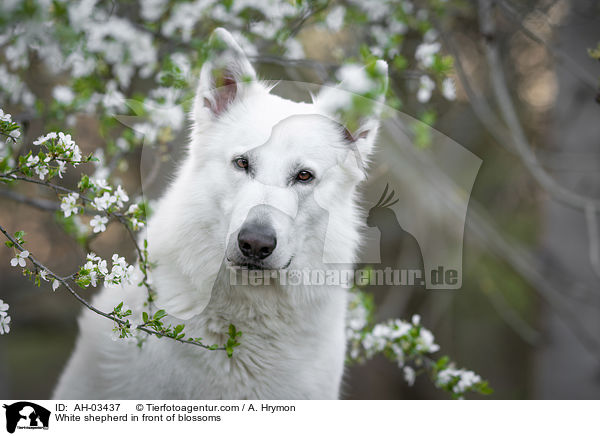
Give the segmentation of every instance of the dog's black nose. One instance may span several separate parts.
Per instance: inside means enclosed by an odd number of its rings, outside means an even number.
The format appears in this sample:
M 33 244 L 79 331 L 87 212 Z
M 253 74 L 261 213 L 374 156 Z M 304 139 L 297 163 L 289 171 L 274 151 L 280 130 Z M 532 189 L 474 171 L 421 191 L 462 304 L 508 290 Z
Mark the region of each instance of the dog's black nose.
M 245 225 L 240 230 L 238 237 L 238 245 L 243 255 L 250 258 L 261 260 L 271 255 L 275 248 L 277 243 L 275 231 L 272 227 L 263 225 L 253 224 Z

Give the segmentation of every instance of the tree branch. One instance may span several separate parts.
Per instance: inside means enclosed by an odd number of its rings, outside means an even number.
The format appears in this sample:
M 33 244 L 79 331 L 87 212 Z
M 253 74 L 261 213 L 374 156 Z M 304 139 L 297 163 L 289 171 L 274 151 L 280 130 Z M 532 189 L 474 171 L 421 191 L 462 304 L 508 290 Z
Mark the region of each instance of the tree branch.
M 594 272 L 600 278 L 600 243 L 598 231 L 597 212 L 596 208 L 590 204 L 585 209 L 585 213 L 589 244 L 589 256 L 591 265 Z
M 505 16 L 515 22 L 524 34 L 531 39 L 544 47 L 550 55 L 595 92 L 596 92 L 596 79 L 585 70 L 565 52 L 551 45 L 524 24 L 521 18 L 522 14 L 515 10 L 511 4 L 504 0 L 496 0 Z
M 154 293 L 148 281 L 148 260 L 144 250 L 142 250 L 138 243 L 136 236 L 128 224 L 126 216 L 119 212 L 95 211 L 89 211 L 90 214 L 95 214 L 104 215 L 110 218 L 114 218 L 124 225 L 130 238 L 133 243 L 139 258 L 143 275 L 142 283 L 148 291 L 148 301 L 151 302 L 154 298 Z M 76 193 L 83 202 L 92 203 L 91 199 L 81 194 L 77 191 L 54 184 L 45 179 L 43 181 L 23 176 L 0 174 L 0 179 L 13 180 L 18 180 L 49 187 L 55 191 L 58 195 L 58 191 L 65 193 Z M 25 198 L 18 197 L 22 200 L 25 200 Z
M 596 208 L 600 208 L 600 199 L 590 198 L 577 193 L 565 188 L 556 182 L 541 166 L 527 139 L 519 120 L 507 86 L 497 45 L 495 35 L 496 30 L 492 8 L 492 0 L 479 0 L 480 31 L 485 38 L 484 46 L 494 93 L 504 120 L 512 137 L 516 152 L 537 182 L 557 200 L 568 206 L 578 209 L 583 210 L 590 204 Z
M 22 194 L 8 189 L 0 188 L 0 196 L 34 207 L 41 210 L 48 211 L 56 211 L 60 210 L 60 203 L 44 199 L 32 198 L 26 196 Z
M 101 316 L 114 322 L 121 326 L 127 325 L 127 321 L 124 321 L 108 313 L 102 311 L 98 309 L 78 294 L 71 286 L 67 280 L 73 278 L 73 275 L 65 277 L 59 276 L 40 262 L 30 253 L 27 257 L 38 270 L 45 271 L 52 277 L 62 284 L 80 303 L 90 310 Z M 197 341 L 192 341 L 180 339 L 164 335 L 159 332 L 144 327 L 144 325 L 139 325 L 137 329 L 146 333 L 159 337 L 166 337 L 181 343 L 194 345 L 205 349 L 216 350 L 225 350 L 225 347 L 220 347 L 216 348 L 201 343 Z M 0 231 L 8 240 L 12 242 L 17 249 L 22 252 L 26 250 L 0 225 Z

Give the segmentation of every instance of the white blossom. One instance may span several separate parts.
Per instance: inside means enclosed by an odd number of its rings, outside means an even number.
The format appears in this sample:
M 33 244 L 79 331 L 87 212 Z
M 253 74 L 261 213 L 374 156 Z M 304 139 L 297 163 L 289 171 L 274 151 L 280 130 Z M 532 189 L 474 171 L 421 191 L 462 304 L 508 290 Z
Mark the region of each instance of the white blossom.
M 141 6 L 140 15 L 146 20 L 153 21 L 158 19 L 163 13 L 168 3 L 168 0 L 145 0 L 140 2 L 140 8 Z
M 123 203 L 129 201 L 129 198 L 127 194 L 123 188 L 119 185 L 116 190 L 115 193 L 116 202 L 119 207 L 123 207 Z
M 73 90 L 69 86 L 58 85 L 53 90 L 53 98 L 58 102 L 65 105 L 68 105 L 72 103 L 75 97 Z
M 439 386 L 446 385 L 456 379 L 457 383 L 453 388 L 453 392 L 460 395 L 465 393 L 469 389 L 475 385 L 482 382 L 481 377 L 472 371 L 464 369 L 446 368 L 438 373 L 436 383 Z
M 179 3 L 173 6 L 170 12 L 169 18 L 163 22 L 162 29 L 163 36 L 172 36 L 179 31 L 184 42 L 187 42 L 191 39 L 192 31 L 200 19 L 206 12 L 206 8 L 211 5 L 212 1 L 203 0 L 199 0 L 189 3 Z
M 368 92 L 376 85 L 363 67 L 356 64 L 348 64 L 341 67 L 338 71 L 336 75 L 343 83 L 347 91 L 359 94 L 363 94 Z
M 412 325 L 408 323 L 401 320 L 395 320 L 393 323 L 394 327 L 391 331 L 390 335 L 390 339 L 395 339 L 407 335 L 412 327 Z
M 430 28 L 423 36 L 423 40 L 427 43 L 433 43 L 437 39 L 439 35 L 438 31 L 434 28 Z
M 40 145 L 52 139 L 56 139 L 58 136 L 59 135 L 55 132 L 51 132 L 43 136 L 38 137 L 38 139 L 34 141 L 33 142 L 34 145 Z
M 92 201 L 92 206 L 100 211 L 104 211 L 110 208 L 116 201 L 116 197 L 112 195 L 111 196 L 108 192 L 104 192 L 102 196 L 95 197 Z
M 8 334 L 10 331 L 10 325 L 11 317 L 9 316 L 2 316 L 4 317 L 0 317 L 0 334 Z
M 441 46 L 440 42 L 427 43 L 429 42 L 424 42 L 417 47 L 415 54 L 415 58 L 423 67 L 427 68 L 432 66 L 434 61 L 434 55 L 440 50 Z
M 58 145 L 63 146 L 65 150 L 65 154 L 74 162 L 73 165 L 76 166 L 76 163 L 81 161 L 82 154 L 78 146 L 72 139 L 70 134 L 65 134 L 62 132 L 58 132 Z
M 81 278 L 88 277 L 91 285 L 95 287 L 100 280 L 104 279 L 104 286 L 109 287 L 114 287 L 126 281 L 131 282 L 132 276 L 135 270 L 134 266 L 128 264 L 124 258 L 115 253 L 112 257 L 112 268 L 109 270 L 107 261 L 92 253 L 87 254 L 87 260 L 80 271 Z M 85 280 L 80 282 L 85 286 L 89 285 Z
M 403 372 L 404 378 L 408 385 L 411 386 L 414 384 L 416 377 L 416 373 L 415 371 L 412 367 L 408 366 L 404 366 L 403 368 Z
M 104 95 L 102 98 L 102 104 L 109 114 L 118 113 L 126 108 L 125 100 L 125 96 L 118 90 L 118 84 L 114 81 L 109 81 L 106 86 Z
M 92 252 L 87 254 L 86 259 L 89 261 L 98 261 L 102 259 L 94 253 Z
M 101 274 L 105 275 L 108 274 L 107 261 L 103 259 L 100 259 L 97 264 L 96 266 Z
M 8 314 L 9 305 L 5 303 L 0 298 L 0 334 L 8 334 L 10 331 L 10 324 L 11 318 Z
M 57 164 L 58 165 L 57 169 L 59 177 L 62 178 L 63 173 L 66 172 L 66 163 L 63 161 L 58 159 Z
M 34 168 L 34 172 L 39 176 L 40 180 L 44 180 L 46 175 L 49 173 L 49 170 L 47 166 L 45 165 L 40 165 Z
M 123 137 L 119 137 L 115 142 L 115 144 L 119 150 L 123 151 L 127 151 L 129 149 L 129 145 L 128 141 L 124 138 Z
M 428 11 L 425 9 L 419 9 L 416 14 L 416 16 L 418 20 L 423 21 L 427 20 L 429 15 Z
M 139 230 L 145 226 L 144 222 L 140 221 L 135 218 L 131 218 L 130 221 L 132 227 L 135 231 Z
M 352 0 L 352 4 L 353 3 L 364 11 L 367 15 L 370 21 L 379 21 L 392 14 L 389 4 L 380 0 Z
M 398 34 L 403 35 L 407 33 L 409 29 L 408 25 L 405 22 L 394 19 L 392 19 L 389 24 L 388 27 L 388 32 L 394 34 Z
M 0 121 L 11 122 L 12 122 L 12 118 L 11 114 L 7 113 L 5 113 L 1 108 L 0 111 Z
M 444 97 L 448 100 L 452 101 L 456 99 L 456 90 L 455 83 L 453 79 L 449 77 L 448 77 L 443 80 L 442 85 L 442 93 Z
M 108 222 L 108 218 L 104 216 L 96 215 L 95 215 L 93 219 L 90 222 L 90 224 L 93 228 L 93 232 L 96 233 L 104 232 L 106 229 L 106 225 Z
M 134 214 L 139 210 L 139 206 L 135 203 L 134 203 L 130 205 L 126 213 L 129 214 Z
M 412 14 L 414 10 L 414 5 L 411 1 L 407 0 L 402 2 L 402 7 L 403 11 L 407 14 Z
M 286 53 L 287 57 L 291 59 L 301 59 L 305 57 L 305 53 L 302 44 L 298 40 L 290 38 L 285 41 L 284 46 Z
M 120 257 L 117 253 L 112 256 L 112 261 L 113 263 L 112 268 L 109 274 L 105 275 L 104 280 L 105 286 L 110 287 L 117 285 L 125 281 L 129 281 L 130 277 L 133 273 L 135 268 L 131 265 L 128 265 L 124 257 Z
M 144 107 L 148 113 L 149 117 L 148 123 L 143 123 L 149 126 L 143 126 L 141 130 L 148 130 L 141 136 L 145 136 L 151 142 L 155 141 L 160 129 L 164 128 L 168 128 L 172 130 L 180 130 L 185 120 L 185 114 L 181 104 L 177 101 L 181 94 L 179 90 L 171 88 L 159 87 L 150 91 L 148 98 L 144 102 Z M 137 131 L 138 124 L 134 127 Z
M 325 21 L 327 26 L 330 30 L 334 32 L 338 32 L 342 28 L 346 11 L 344 7 L 339 5 L 332 9 L 327 16 Z
M 60 286 L 60 282 L 58 280 L 54 279 L 52 285 L 52 286 L 53 291 L 57 291 L 55 290 Z
M 96 271 L 92 270 L 91 270 L 89 274 L 91 287 L 92 286 L 95 287 L 97 286 L 97 275 Z
M 77 201 L 79 198 L 79 193 L 70 193 L 63 197 L 61 201 L 61 209 L 63 210 L 64 216 L 68 218 L 73 214 L 77 214 L 78 207 L 77 205 Z
M 17 265 L 21 267 L 25 267 L 26 263 L 25 259 L 29 256 L 29 251 L 28 253 L 27 249 L 16 254 L 14 258 L 12 258 L 10 262 L 11 266 L 16 267 Z
M 432 92 L 435 87 L 435 83 L 428 75 L 423 75 L 420 79 L 419 88 L 417 94 L 417 98 L 419 102 L 424 103 L 428 102 L 431 98 Z
M 93 179 L 92 182 L 97 189 L 102 191 L 103 190 L 111 191 L 112 189 L 108 183 L 105 179 Z
M 416 342 L 416 346 L 417 350 L 422 352 L 433 353 L 439 350 L 440 346 L 435 343 L 435 339 L 432 333 L 428 330 L 422 327 L 421 326 L 419 337 Z
M 93 72 L 96 66 L 96 60 L 92 57 L 87 57 L 79 50 L 74 50 L 65 60 L 65 67 L 71 70 L 71 75 L 76 78 L 87 76 Z
M 0 300 L 0 317 L 4 317 L 7 316 L 7 312 L 10 306 L 1 299 Z
M 15 74 L 10 73 L 4 64 L 0 64 L 0 89 L 5 91 L 7 97 L 6 100 L 2 99 L 1 101 L 7 101 L 14 104 L 22 103 L 26 108 L 31 108 L 35 102 L 35 98 L 24 82 Z M 22 43 L 27 41 L 23 39 L 17 37 L 16 41 Z M 9 44 L 9 48 L 15 47 L 10 45 Z M 26 49 L 26 43 L 24 46 Z
M 112 341 L 116 341 L 120 339 L 121 331 L 119 328 L 114 328 L 110 334 L 110 337 Z
M 28 157 L 26 161 L 26 166 L 31 167 L 35 166 L 36 165 L 40 162 L 39 156 L 36 156 L 32 155 Z

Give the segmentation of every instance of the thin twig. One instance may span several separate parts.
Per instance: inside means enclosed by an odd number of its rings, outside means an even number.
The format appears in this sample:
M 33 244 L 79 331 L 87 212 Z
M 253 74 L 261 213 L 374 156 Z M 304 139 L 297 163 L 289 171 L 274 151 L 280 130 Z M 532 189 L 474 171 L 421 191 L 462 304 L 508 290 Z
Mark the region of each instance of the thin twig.
M 130 238 L 134 245 L 139 257 L 140 262 L 143 266 L 142 270 L 143 276 L 142 283 L 148 291 L 148 301 L 151 302 L 154 297 L 154 293 L 148 282 L 148 260 L 145 255 L 144 251 L 140 247 L 136 237 L 129 225 L 126 216 L 121 213 L 117 212 L 100 211 L 94 212 L 89 213 L 98 213 L 106 216 L 110 218 L 114 218 L 124 225 Z M 46 180 L 43 181 L 23 176 L 0 174 L 0 179 L 13 180 L 18 180 L 36 184 L 49 187 L 53 189 L 58 195 L 58 191 L 65 193 L 74 193 L 78 194 L 80 199 L 85 203 L 92 204 L 92 200 L 76 191 L 71 189 L 56 185 Z
M 493 90 L 503 118 L 513 139 L 515 150 L 534 178 L 543 188 L 557 200 L 571 207 L 582 210 L 590 204 L 596 208 L 600 208 L 600 199 L 591 198 L 572 191 L 560 185 L 543 169 L 531 147 L 519 120 L 507 86 L 495 36 L 496 29 L 492 13 L 492 0 L 479 0 L 480 31 L 485 38 L 484 46 Z
M 591 265 L 594 272 L 600 278 L 600 243 L 598 231 L 597 212 L 596 208 L 590 204 L 585 209 L 585 214 L 589 240 L 589 256 Z
M 74 276 L 61 277 L 48 268 L 40 262 L 30 253 L 27 257 L 38 270 L 45 271 L 52 277 L 59 282 L 83 305 L 90 310 L 103 317 L 113 321 L 121 326 L 127 325 L 127 321 L 124 321 L 108 313 L 102 311 L 98 309 L 78 294 L 71 286 L 67 280 L 73 278 Z M 168 336 L 160 332 L 151 330 L 141 325 L 135 328 L 139 330 L 158 337 L 167 337 L 181 343 L 194 345 L 205 349 L 218 350 L 225 350 L 225 347 L 214 348 L 196 341 L 190 341 Z M 12 242 L 17 249 L 22 252 L 26 251 L 0 224 L 0 230 L 8 240 Z
M 565 52 L 550 44 L 523 23 L 522 16 L 509 2 L 502 0 L 496 0 L 505 16 L 509 18 L 518 25 L 525 35 L 545 48 L 547 52 L 578 78 L 595 92 L 596 90 L 596 79 L 589 74 L 585 69 L 581 68 L 575 60 Z
M 509 140 L 513 149 L 508 150 L 520 152 L 514 138 L 495 114 L 485 99 L 479 97 L 472 89 L 470 82 L 462 65 L 460 55 L 456 49 L 451 35 L 447 34 L 443 34 L 446 45 L 453 55 L 455 59 L 455 68 L 459 79 L 470 101 L 474 108 L 474 113 L 494 138 L 498 144 L 506 145 L 506 141 Z M 590 241 L 590 261 L 595 273 L 600 276 L 600 249 L 598 246 L 598 237 L 597 226 L 590 221 L 595 219 L 596 208 L 593 201 L 584 204 L 583 208 L 586 215 L 588 233 Z M 542 179 L 554 182 L 546 172 L 541 168 L 537 168 L 540 165 L 538 161 L 529 161 L 529 163 L 523 159 L 523 162 L 533 175 L 542 174 Z M 545 189 L 552 189 L 548 185 L 544 185 L 541 180 L 536 178 Z M 555 195 L 554 191 L 550 190 L 548 194 Z M 535 164 L 536 171 L 535 174 L 532 168 Z M 568 204 L 574 207 L 578 205 L 572 204 Z
M 59 191 L 67 193 L 79 193 L 71 189 L 60 186 L 47 181 L 34 179 L 26 176 L 19 176 L 14 174 L 10 175 L 4 174 L 0 174 L 0 179 L 5 179 L 6 181 L 10 181 L 19 180 L 24 181 L 35 184 L 46 186 L 52 188 L 55 192 Z
M 17 192 L 11 190 L 0 188 L 0 196 L 34 207 L 41 210 L 48 211 L 55 211 L 60 210 L 60 203 L 45 199 L 31 198 Z
M 496 289 L 488 289 L 482 287 L 484 295 L 486 295 L 494 308 L 499 315 L 510 328 L 524 341 L 533 346 L 539 345 L 541 341 L 541 334 L 524 320 L 506 300 L 500 291 Z
M 495 95 L 505 122 L 513 139 L 516 151 L 537 182 L 544 188 L 556 199 L 576 209 L 584 209 L 588 207 L 598 208 L 600 204 L 599 200 L 586 197 L 568 190 L 558 184 L 540 166 L 535 155 L 531 149 L 519 120 L 507 87 L 495 37 L 495 24 L 493 16 L 492 0 L 479 0 L 479 16 L 480 32 L 485 38 L 485 50 Z M 600 358 L 600 343 L 595 335 L 589 333 L 580 316 L 568 305 L 561 304 L 559 296 L 563 293 L 552 284 L 546 283 L 544 277 L 537 277 L 538 271 L 532 271 L 532 277 L 542 285 L 539 290 L 545 289 L 549 301 L 557 313 L 570 319 L 570 325 L 582 345 L 599 360 Z M 517 257 L 512 255 L 506 256 L 518 271 L 522 270 L 520 262 L 515 262 Z

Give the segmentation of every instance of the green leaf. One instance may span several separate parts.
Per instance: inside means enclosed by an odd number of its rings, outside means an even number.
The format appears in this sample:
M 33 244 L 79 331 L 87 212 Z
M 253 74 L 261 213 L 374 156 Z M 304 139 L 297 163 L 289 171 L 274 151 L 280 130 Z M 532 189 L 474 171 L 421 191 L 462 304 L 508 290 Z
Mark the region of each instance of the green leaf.
M 592 58 L 598 60 L 600 60 L 600 44 L 599 42 L 597 48 L 593 48 L 595 49 L 588 48 L 588 55 Z
M 155 320 L 159 320 L 167 316 L 167 315 L 166 311 L 161 309 L 154 314 L 153 319 Z
M 477 388 L 477 391 L 482 394 L 487 395 L 489 395 L 493 393 L 494 391 L 489 385 L 487 381 L 483 381 Z
M 446 368 L 448 365 L 450 361 L 450 358 L 447 356 L 443 356 L 436 362 L 435 367 L 436 371 L 438 371 L 438 372 Z
M 88 176 L 85 174 L 83 174 L 79 183 L 78 182 L 78 187 L 80 191 L 84 191 L 90 188 L 91 186 L 90 180 Z

